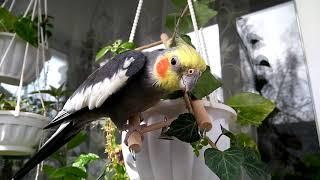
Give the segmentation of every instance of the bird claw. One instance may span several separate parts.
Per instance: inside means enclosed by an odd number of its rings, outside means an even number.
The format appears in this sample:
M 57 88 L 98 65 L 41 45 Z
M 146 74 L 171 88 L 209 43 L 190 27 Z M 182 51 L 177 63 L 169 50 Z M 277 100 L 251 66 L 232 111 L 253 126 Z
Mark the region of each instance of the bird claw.
M 124 138 L 124 142 L 128 147 L 128 139 L 132 133 L 136 131 L 137 132 L 141 135 L 141 136 L 143 140 L 143 137 L 142 128 L 146 126 L 146 124 L 142 124 L 144 125 L 139 125 L 131 127 L 129 127 L 127 132 L 126 135 L 125 140 Z

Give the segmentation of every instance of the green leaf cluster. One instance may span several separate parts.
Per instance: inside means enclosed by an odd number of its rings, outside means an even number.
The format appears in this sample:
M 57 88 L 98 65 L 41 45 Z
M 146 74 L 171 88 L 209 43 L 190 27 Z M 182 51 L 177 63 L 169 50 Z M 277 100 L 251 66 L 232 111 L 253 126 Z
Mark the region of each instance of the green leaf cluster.
M 217 11 L 216 11 L 211 8 L 212 4 L 213 6 L 214 0 L 199 0 L 194 2 L 194 8 L 197 21 L 199 27 L 204 27 L 209 21 L 210 20 L 217 15 Z M 176 24 L 181 12 L 187 4 L 187 0 L 171 0 L 173 5 L 175 6 L 175 12 L 171 13 L 166 16 L 166 20 L 165 25 L 170 31 L 174 31 L 175 27 Z M 192 23 L 190 13 L 188 13 L 183 17 L 181 18 L 179 28 L 179 32 L 183 34 L 191 31 L 193 26 L 192 27 Z
M 220 179 L 225 180 L 236 180 L 244 173 L 248 175 L 252 180 L 258 179 L 261 180 L 270 178 L 270 173 L 268 168 L 266 164 L 260 159 L 260 155 L 256 143 L 249 136 L 243 133 L 238 134 L 234 134 L 221 126 L 222 134 L 230 138 L 231 144 L 231 148 L 225 151 L 221 151 L 217 149 L 210 148 L 206 150 L 204 154 L 205 160 L 206 165 L 214 172 L 218 175 Z
M 69 91 L 65 90 L 64 89 L 64 83 L 63 83 L 57 88 L 50 85 L 49 88 L 50 89 L 47 89 L 36 91 L 31 92 L 30 94 L 39 94 L 37 93 L 46 94 L 51 96 L 56 100 L 54 101 L 44 101 L 44 103 L 46 110 L 48 110 L 52 109 L 58 112 L 60 110 L 64 103 L 64 100 L 66 100 L 66 97 L 69 96 Z
M 104 59 L 101 58 L 103 57 L 108 53 L 110 52 L 112 54 L 112 58 L 113 57 L 118 54 L 120 54 L 124 52 L 129 50 L 133 50 L 135 47 L 134 43 L 130 42 L 123 42 L 122 40 L 118 39 L 111 45 L 107 45 L 100 49 L 96 55 L 96 59 L 95 57 L 96 62 L 100 62 Z
M 70 165 L 58 168 L 55 168 L 51 166 L 47 165 L 44 166 L 44 171 L 48 176 L 49 179 L 58 179 L 67 180 L 71 179 L 78 180 L 84 180 L 88 175 L 86 171 L 86 166 L 90 163 L 94 161 L 99 159 L 99 156 L 95 154 L 91 153 L 87 153 L 89 154 L 82 154 Z
M 198 141 L 190 143 L 193 149 L 193 151 L 197 157 L 198 156 L 200 155 L 200 150 L 204 147 L 208 145 L 208 139 L 204 138 L 202 138 Z
M 48 165 L 44 165 L 44 171 L 48 177 L 49 179 L 62 180 L 67 180 L 71 179 L 78 180 L 83 180 L 87 178 L 88 178 L 88 173 L 86 169 L 88 165 L 92 162 L 97 160 L 101 158 L 97 155 L 93 153 L 84 154 L 80 154 L 73 162 L 67 162 L 67 153 L 74 148 L 78 147 L 80 144 L 84 142 L 87 138 L 88 137 L 84 131 L 82 131 L 76 135 L 72 140 L 68 142 L 65 149 L 63 148 L 51 155 L 50 158 L 56 161 L 60 164 L 60 168 L 55 168 L 52 166 Z
M 0 7 L 0 32 L 4 32 L 15 33 L 22 39 L 31 44 L 32 46 L 37 47 L 38 45 L 38 28 L 37 24 L 39 20 L 37 16 L 32 22 L 31 17 L 30 15 L 29 15 L 25 17 L 19 16 L 17 17 L 4 8 Z M 53 28 L 53 24 L 50 22 L 53 18 L 54 17 L 50 16 L 45 17 L 43 14 L 42 16 L 42 20 L 40 23 L 40 25 L 45 36 L 49 37 L 52 35 L 51 30 Z

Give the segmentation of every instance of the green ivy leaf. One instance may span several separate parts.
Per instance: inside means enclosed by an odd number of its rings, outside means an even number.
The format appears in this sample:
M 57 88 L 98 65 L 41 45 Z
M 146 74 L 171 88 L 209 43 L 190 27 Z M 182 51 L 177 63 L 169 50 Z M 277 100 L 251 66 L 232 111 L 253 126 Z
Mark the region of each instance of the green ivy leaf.
M 170 14 L 169 14 L 166 16 L 165 25 L 167 29 L 173 32 L 174 30 L 177 19 L 179 16 L 179 14 L 177 13 L 172 13 Z
M 132 42 L 125 42 L 121 44 L 120 47 L 121 48 L 127 50 L 133 50 L 135 48 L 135 44 Z
M 69 167 L 64 167 L 56 169 L 56 170 L 49 175 L 50 178 L 61 178 L 70 179 L 68 178 L 76 179 L 85 178 L 87 177 L 87 173 L 81 169 L 77 167 L 67 166 Z
M 55 168 L 51 166 L 47 165 L 44 165 L 43 167 L 43 171 L 49 176 L 55 171 Z
M 112 45 L 112 47 L 116 48 L 120 48 L 118 47 L 122 44 L 122 40 L 120 39 L 116 40 Z
M 193 26 L 192 25 L 191 17 L 190 15 L 186 15 L 180 20 L 179 29 L 178 27 L 179 33 L 180 33 L 184 34 L 190 32 Z M 173 32 L 175 28 L 177 21 L 180 15 L 179 13 L 171 13 L 166 16 L 166 20 L 165 25 L 168 29 L 169 30 Z
M 195 142 L 199 140 L 200 140 L 200 136 L 198 132 L 198 126 L 195 118 L 192 114 L 188 113 L 183 113 L 185 114 L 180 114 L 177 119 L 173 121 L 169 127 L 169 129 L 164 133 L 169 136 L 173 136 L 177 138 L 182 141 L 189 143 Z
M 201 99 L 211 93 L 222 85 L 221 81 L 216 78 L 211 74 L 209 65 L 207 68 L 202 74 L 198 80 L 195 87 L 192 91 L 191 94 L 197 99 Z
M 208 5 L 216 0 L 198 0 L 198 2 L 201 2 L 203 4 Z
M 310 169 L 312 168 L 313 169 L 320 169 L 320 154 L 318 153 L 311 153 L 309 154 L 305 154 L 307 155 L 303 156 L 302 160 L 305 165 Z
M 186 34 L 181 34 L 179 35 L 183 40 L 185 42 L 194 48 L 195 48 L 192 43 L 191 40 L 190 36 L 189 36 Z
M 209 21 L 211 19 L 217 15 L 217 11 L 215 11 L 207 6 L 209 2 L 202 3 L 204 2 L 201 1 L 197 1 L 194 3 L 195 15 L 196 13 L 197 22 L 200 27 L 204 27 Z
M 20 38 L 26 41 L 32 45 L 32 46 L 37 47 L 38 47 L 38 40 L 37 31 L 37 27 L 35 27 L 33 22 L 28 18 L 20 18 L 15 22 L 14 27 L 15 31 Z
M 196 156 L 199 156 L 200 154 L 200 150 L 204 147 L 208 145 L 208 139 L 204 138 L 203 138 L 198 141 L 190 143 Z
M 98 51 L 98 53 L 96 55 L 95 61 L 97 62 L 101 61 L 101 59 L 104 55 L 110 51 L 112 47 L 110 46 L 106 46 L 104 47 Z
M 10 13 L 7 9 L 0 7 L 0 32 L 10 32 L 10 33 L 14 32 L 14 25 L 16 21 L 16 17 Z
M 229 149 L 224 151 L 220 151 L 212 148 L 206 149 L 204 153 L 205 163 L 214 173 L 218 175 L 218 177 L 222 180 L 238 180 L 241 174 L 241 171 L 240 171 L 243 160 L 243 154 L 241 150 L 241 149 L 233 147 Z
M 76 135 L 72 140 L 67 143 L 67 148 L 68 150 L 72 149 L 76 147 L 82 143 L 88 138 L 87 134 L 83 131 L 82 131 Z
M 250 177 L 253 180 L 259 180 L 270 179 L 269 170 L 266 164 L 260 160 L 260 157 L 256 155 L 256 150 L 251 148 L 244 148 L 243 151 L 243 155 L 244 159 L 242 165 L 246 172 Z
M 247 93 L 240 93 L 230 98 L 226 101 L 226 104 L 230 106 L 236 110 L 238 115 L 238 121 L 236 121 L 242 125 L 250 125 L 259 126 L 266 117 L 274 110 L 275 106 L 275 104 L 271 101 L 257 94 L 253 93 L 245 92 Z
M 230 138 L 232 148 L 233 147 L 246 148 L 250 148 L 255 149 L 257 153 L 259 153 L 258 148 L 256 143 L 251 137 L 244 133 L 234 134 L 226 129 L 224 128 L 220 125 L 223 136 L 224 135 Z
M 256 152 L 257 154 L 259 151 L 256 143 L 251 137 L 244 133 L 240 133 L 236 135 L 235 136 L 235 140 L 238 146 L 242 147 L 246 147 L 254 149 Z
M 98 160 L 100 157 L 97 155 L 93 153 L 89 153 L 87 154 L 82 154 L 76 159 L 72 165 L 73 167 L 77 167 L 85 171 L 86 171 L 85 166 L 92 162 L 93 161 Z
M 226 129 L 221 125 L 220 126 L 221 130 L 223 135 L 224 135 L 230 138 L 230 139 L 234 139 L 235 137 L 235 135 L 233 133 Z
M 185 7 L 187 4 L 187 0 L 171 0 L 171 1 L 176 7 L 181 8 Z

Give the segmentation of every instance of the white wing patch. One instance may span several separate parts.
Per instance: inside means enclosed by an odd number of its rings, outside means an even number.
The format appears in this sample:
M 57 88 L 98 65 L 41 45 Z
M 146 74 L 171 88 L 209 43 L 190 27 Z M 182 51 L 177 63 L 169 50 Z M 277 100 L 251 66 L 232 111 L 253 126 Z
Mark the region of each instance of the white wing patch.
M 49 142 L 57 135 L 71 122 L 65 122 L 63 123 L 59 126 L 59 127 L 54 133 L 42 146 L 43 147 L 44 146 Z
M 96 108 L 100 107 L 108 97 L 114 93 L 123 86 L 128 79 L 130 77 L 126 76 L 127 69 L 130 65 L 135 59 L 132 57 L 130 58 L 125 60 L 123 67 L 125 69 L 119 69 L 117 73 L 116 73 L 109 79 L 110 78 L 105 78 L 104 80 L 99 82 L 84 89 L 76 94 L 71 98 L 67 101 L 63 108 L 63 110 L 67 111 L 68 112 L 77 111 L 87 106 L 90 110 Z

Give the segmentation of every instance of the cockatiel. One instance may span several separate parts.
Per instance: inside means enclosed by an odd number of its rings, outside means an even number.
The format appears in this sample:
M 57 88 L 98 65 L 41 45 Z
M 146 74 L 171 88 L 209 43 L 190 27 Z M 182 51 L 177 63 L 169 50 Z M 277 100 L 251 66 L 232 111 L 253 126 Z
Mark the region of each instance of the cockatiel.
M 102 117 L 109 116 L 118 129 L 122 130 L 126 129 L 127 120 L 131 116 L 139 114 L 157 103 L 160 99 L 166 95 L 182 88 L 184 91 L 191 91 L 201 74 L 206 68 L 206 64 L 199 54 L 189 45 L 179 39 L 176 47 L 163 50 L 157 50 L 149 52 L 128 51 L 116 56 L 94 72 L 85 80 L 67 101 L 62 109 L 46 128 L 50 128 L 59 125 L 61 125 L 56 131 L 22 168 L 16 173 L 13 179 L 20 179 L 40 162 L 52 154 L 69 141 L 89 123 Z

